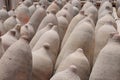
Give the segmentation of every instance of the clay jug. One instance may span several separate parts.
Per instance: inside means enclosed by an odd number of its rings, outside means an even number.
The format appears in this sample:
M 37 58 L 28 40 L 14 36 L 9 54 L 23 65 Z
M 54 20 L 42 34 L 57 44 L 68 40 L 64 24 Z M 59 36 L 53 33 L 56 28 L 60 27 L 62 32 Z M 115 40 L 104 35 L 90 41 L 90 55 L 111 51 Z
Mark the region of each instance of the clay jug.
M 113 10 L 112 5 L 109 1 L 106 1 L 102 4 L 101 5 L 99 9 L 98 14 L 100 14 L 106 7 L 107 5 L 109 7 L 111 11 Z
M 20 32 L 21 30 L 21 34 L 23 32 L 24 33 L 25 32 L 29 34 L 30 40 L 32 39 L 35 33 L 35 31 L 32 25 L 33 24 L 28 23 L 22 26 Z
M 17 33 L 13 30 L 9 30 L 7 33 L 2 36 L 1 35 L 3 46 L 5 50 L 5 52 L 8 48 L 9 47 L 14 43 L 18 40 L 17 39 L 15 35 Z
M 86 17 L 77 24 L 79 24 L 86 21 L 90 21 L 94 29 L 96 27 L 96 23 L 94 21 L 95 18 L 93 14 L 88 13 L 87 15 L 85 12 L 86 16 Z
M 60 9 L 68 2 L 65 0 L 53 0 L 56 1 L 60 8 Z
M 62 48 L 69 37 L 71 33 L 74 29 L 77 24 L 84 18 L 85 18 L 85 16 L 84 11 L 80 11 L 79 14 L 74 17 L 71 21 L 68 27 L 65 35 L 62 42 L 61 48 Z
M 87 9 L 88 8 L 93 5 L 90 1 L 86 1 L 86 2 L 83 6 L 81 10 L 83 10 L 83 11 Z
M 47 14 L 43 20 L 42 21 L 40 25 L 39 26 L 37 31 L 38 31 L 45 27 L 45 25 L 46 27 L 48 23 L 52 23 L 54 25 L 58 25 L 58 21 L 56 16 L 54 10 L 52 11 L 47 13 Z
M 96 25 L 95 30 L 96 31 L 103 25 L 108 22 L 111 22 L 117 30 L 117 26 L 114 18 L 111 14 L 106 14 L 106 15 L 98 20 Z
M 73 6 L 73 8 L 75 15 L 73 16 L 76 16 L 79 12 L 80 11 L 77 7 Z
M 33 4 L 33 0 L 25 0 L 23 3 L 28 7 L 29 7 Z
M 16 15 L 9 17 L 6 21 L 5 19 L 4 26 L 5 30 L 7 33 L 10 29 L 14 28 L 17 23 L 16 16 Z
M 80 1 L 78 0 L 72 0 L 71 3 L 73 5 L 74 15 L 75 16 L 78 14 L 80 10 L 82 5 Z
M 56 14 L 60 9 L 59 5 L 60 4 L 56 2 L 58 1 L 55 1 L 50 4 L 52 5 L 49 5 L 46 11 L 49 12 L 51 12 L 51 10 L 54 10 Z
M 33 79 L 34 80 L 49 80 L 51 77 L 53 73 L 53 66 L 54 66 L 52 61 L 49 55 L 50 55 L 49 50 L 51 47 L 48 43 L 45 43 L 41 46 L 42 47 L 37 50 L 33 52 L 32 51 L 33 61 L 33 69 L 32 73 L 33 77 L 32 75 Z
M 94 64 L 96 60 L 99 53 L 103 47 L 107 44 L 109 37 L 110 33 L 114 32 L 118 32 L 117 31 L 111 23 L 108 22 L 106 23 L 102 26 L 99 28 L 99 29 L 95 34 L 95 44 L 94 57 Z
M 65 9 L 62 9 L 59 11 L 58 12 L 56 15 L 58 17 L 66 15 L 66 19 L 68 20 L 69 24 L 72 19 L 73 18 L 68 11 L 66 7 Z
M 98 12 L 97 8 L 93 5 L 91 6 L 85 10 L 85 13 L 88 14 L 92 14 L 94 16 L 93 19 L 94 23 L 96 24 L 98 17 Z
M 30 17 L 30 13 L 28 8 L 25 4 L 21 3 L 15 10 L 15 13 L 17 17 L 23 25 L 27 23 L 29 21 Z
M 34 27 L 35 32 L 37 30 L 39 25 L 43 19 L 46 15 L 46 12 L 44 8 L 42 7 L 38 7 L 31 17 L 29 21 Z
M 36 33 L 32 39 L 30 43 L 31 50 L 33 48 L 41 36 L 46 32 L 50 30 L 53 26 L 52 22 L 51 24 L 50 22 L 46 27 L 37 32 Z
M 73 65 L 70 66 L 70 67 L 63 71 L 59 72 L 54 75 L 53 76 L 50 80 L 81 80 L 80 77 L 79 78 L 77 71 L 78 73 L 77 67 Z
M 95 18 L 93 14 L 89 13 L 88 14 L 86 13 L 85 12 L 86 16 L 82 21 L 81 19 L 81 23 L 85 21 L 91 20 L 90 21 L 94 28 L 95 30 L 96 25 L 96 21 L 94 21 Z
M 94 40 L 94 28 L 90 20 L 87 20 L 75 26 L 74 30 L 73 30 L 68 39 L 61 50 L 57 59 L 56 65 L 55 69 L 58 67 L 61 62 L 62 61 L 69 55 L 75 51 L 76 49 L 81 48 L 83 49 L 85 54 L 87 57 L 92 67 L 93 52 L 94 48 L 93 44 Z
M 15 14 L 15 9 L 12 9 L 8 12 L 9 16 L 14 16 Z
M 32 16 L 34 12 L 35 12 L 37 8 L 36 7 L 37 4 L 35 2 L 33 5 L 29 7 L 30 16 Z
M 119 63 L 120 56 L 119 58 L 120 54 L 119 52 L 120 48 L 120 44 L 119 46 L 120 39 L 120 35 L 118 34 L 113 35 L 113 34 L 111 35 L 112 39 L 111 37 L 105 47 L 101 50 L 95 63 L 90 76 L 89 80 L 119 80 L 120 78 L 119 74 L 120 76 L 119 70 L 120 72 L 120 66 L 119 68 L 120 64 L 120 61 Z
M 72 0 L 71 3 L 74 7 L 76 7 L 80 10 L 82 6 L 81 1 L 79 0 Z
M 78 49 L 74 52 L 65 58 L 65 60 L 63 60 L 57 69 L 56 73 L 58 73 L 58 72 L 66 70 L 68 68 L 69 68 L 70 65 L 75 65 L 76 66 L 78 70 L 77 69 L 78 75 L 81 79 L 82 80 L 88 80 L 89 79 L 90 71 L 90 65 L 88 60 L 84 54 L 82 49 L 80 48 Z
M 36 51 L 37 50 L 45 43 L 46 43 L 50 44 L 51 48 L 50 49 L 53 54 L 53 58 L 52 59 L 53 63 L 55 63 L 58 53 L 60 45 L 60 38 L 58 32 L 58 28 L 59 27 L 55 26 L 51 28 L 52 29 L 48 31 L 43 34 L 39 39 L 36 44 L 33 48 L 32 51 Z M 53 45 L 53 43 L 54 43 L 54 44 Z
M 73 4 L 72 6 L 71 2 L 67 2 L 66 5 L 64 5 L 62 9 L 67 9 L 67 10 L 70 14 L 72 18 L 75 16 L 75 11 L 74 13 Z
M 58 17 L 57 16 L 58 22 L 58 28 L 59 32 L 58 30 L 60 38 L 61 41 L 59 42 L 62 42 L 64 36 L 68 27 L 68 22 L 66 18 L 66 15 Z
M 0 68 L 1 70 L 0 75 L 0 79 L 3 80 L 19 80 L 17 79 L 22 80 L 31 80 L 32 76 L 32 59 L 31 50 L 27 40 L 28 39 L 26 35 L 22 35 L 21 38 L 8 48 L 7 50 L 0 60 Z
M 48 0 L 40 0 L 39 3 L 42 7 L 43 5 L 46 10 L 49 5 L 50 4 Z
M 9 15 L 6 9 L 6 6 L 2 6 L 4 7 L 0 10 L 0 17 L 4 22 L 9 16 Z
M 111 13 L 112 15 L 112 12 L 110 8 L 108 7 L 110 6 L 106 6 L 104 10 L 100 13 L 99 12 L 98 19 L 99 19 L 103 17 L 107 14 Z

